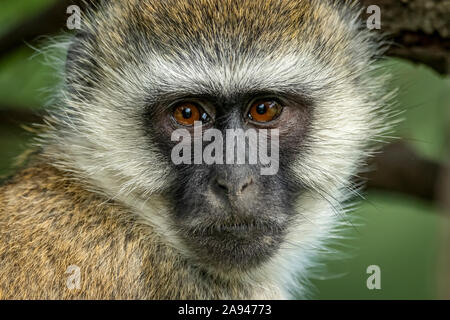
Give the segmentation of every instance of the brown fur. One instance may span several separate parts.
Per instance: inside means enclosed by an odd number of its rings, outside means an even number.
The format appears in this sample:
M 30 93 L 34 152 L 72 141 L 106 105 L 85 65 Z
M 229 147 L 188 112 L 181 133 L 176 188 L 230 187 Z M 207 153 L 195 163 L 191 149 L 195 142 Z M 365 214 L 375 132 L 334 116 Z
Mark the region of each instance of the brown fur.
M 354 17 L 354 10 L 343 9 L 345 5 L 353 7 L 352 1 L 288 0 L 123 0 L 104 2 L 99 10 L 88 13 L 83 20 L 86 24 L 80 34 L 72 40 L 67 60 L 66 86 L 61 104 L 67 107 L 48 119 L 48 133 L 40 135 L 45 156 L 40 156 L 0 188 L 0 299 L 227 299 L 281 297 L 283 293 L 271 290 L 272 281 L 263 274 L 261 283 L 249 283 L 256 278 L 238 272 L 232 280 L 211 276 L 184 259 L 181 251 L 172 248 L 150 224 L 140 220 L 139 215 L 122 202 L 107 200 L 122 189 L 146 200 L 150 189 L 157 194 L 170 175 L 169 167 L 158 153 L 148 146 L 147 125 L 143 119 L 148 101 L 158 100 L 145 80 L 146 75 L 156 70 L 147 70 L 149 52 L 165 63 L 171 60 L 183 72 L 185 65 L 192 66 L 192 82 L 176 81 L 180 74 L 170 75 L 164 68 L 154 80 L 157 94 L 168 97 L 181 86 L 189 93 L 192 85 L 213 88 L 214 94 L 242 89 L 249 91 L 260 82 L 257 77 L 249 82 L 246 77 L 229 86 L 222 83 L 220 69 L 236 75 L 235 69 L 243 65 L 250 67 L 265 59 L 268 67 L 280 57 L 299 56 L 314 57 L 298 72 L 283 71 L 282 80 L 268 76 L 269 89 L 282 87 L 286 90 L 304 81 L 318 101 L 327 101 L 314 115 L 316 139 L 310 139 L 311 161 L 300 161 L 296 172 L 312 190 L 343 188 L 361 160 L 367 140 L 376 135 L 382 122 L 374 102 L 378 100 L 378 83 L 364 74 L 375 53 L 368 35 L 346 21 Z M 68 266 L 81 267 L 81 290 L 69 290 L 66 284 Z M 201 73 L 211 66 L 219 67 L 202 81 L 195 79 L 197 66 Z M 357 110 L 351 109 L 343 95 L 362 97 Z M 355 125 L 359 131 L 337 132 L 332 126 Z M 321 162 L 325 170 L 308 167 L 311 162 Z M 102 191 L 111 197 L 105 197 L 90 189 Z M 326 155 L 328 162 L 320 160 Z M 312 152 L 317 150 L 317 160 Z
M 126 209 L 95 194 L 86 191 L 66 174 L 39 161 L 21 171 L 11 180 L 0 188 L 0 298 L 5 299 L 160 299 L 243 298 L 249 294 L 239 285 L 212 279 L 201 272 L 189 266 L 156 236 L 149 226 L 138 222 Z M 66 284 L 69 274 L 64 274 L 70 265 L 78 265 L 81 269 L 81 290 L 69 290 Z

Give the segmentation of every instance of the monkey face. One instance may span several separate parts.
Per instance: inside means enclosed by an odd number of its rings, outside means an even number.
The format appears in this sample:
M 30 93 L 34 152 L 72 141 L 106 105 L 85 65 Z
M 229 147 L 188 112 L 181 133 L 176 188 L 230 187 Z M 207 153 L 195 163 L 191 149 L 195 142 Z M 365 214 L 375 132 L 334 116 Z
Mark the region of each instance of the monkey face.
M 206 265 L 221 269 L 246 268 L 254 267 L 270 258 L 280 247 L 284 239 L 286 228 L 296 214 L 295 200 L 302 191 L 301 183 L 291 178 L 294 173 L 291 169 L 296 158 L 295 154 L 302 148 L 305 135 L 308 129 L 312 107 L 300 97 L 265 92 L 236 94 L 231 96 L 207 96 L 181 97 L 172 103 L 151 107 L 146 117 L 149 122 L 149 137 L 153 137 L 152 144 L 158 145 L 173 173 L 174 178 L 167 192 L 175 209 L 170 217 L 177 232 L 198 260 Z M 186 133 L 181 141 L 172 141 L 177 132 Z M 262 163 L 262 156 L 270 153 L 272 162 Z M 215 134 L 213 139 L 207 138 L 211 131 Z M 271 166 L 277 170 L 264 172 Z M 213 159 L 206 159 L 212 154 Z M 262 150 L 267 146 L 270 150 Z
M 53 148 L 52 157 L 111 198 L 116 199 L 151 224 L 167 243 L 179 238 L 192 256 L 202 264 L 223 270 L 239 269 L 246 270 L 260 265 L 273 257 L 283 264 L 300 250 L 303 258 L 307 251 L 316 251 L 315 240 L 332 230 L 341 211 L 341 204 L 353 191 L 351 180 L 373 149 L 373 144 L 388 127 L 385 107 L 389 98 L 382 89 L 384 78 L 371 72 L 378 49 L 370 32 L 360 28 L 356 14 L 338 1 L 300 0 L 200 0 L 134 1 L 106 2 L 101 12 L 91 12 L 84 27 L 71 43 L 66 66 L 66 87 L 63 96 L 66 109 L 53 118 L 55 130 L 51 130 L 46 137 Z M 237 156 L 244 154 L 244 161 L 230 164 L 204 161 L 203 154 L 212 154 L 209 144 L 219 132 L 225 142 L 228 130 L 278 130 L 278 157 L 271 162 L 277 169 L 273 174 L 265 175 L 266 163 L 248 161 L 252 142 L 240 152 L 231 152 Z M 198 147 L 194 125 L 201 122 L 202 144 Z M 216 155 L 222 148 L 214 147 L 214 160 L 226 158 L 226 143 L 221 157 Z M 164 208 L 157 210 L 153 196 L 163 198 Z M 180 137 L 188 137 L 189 149 L 179 147 Z M 270 150 L 275 136 L 268 134 Z

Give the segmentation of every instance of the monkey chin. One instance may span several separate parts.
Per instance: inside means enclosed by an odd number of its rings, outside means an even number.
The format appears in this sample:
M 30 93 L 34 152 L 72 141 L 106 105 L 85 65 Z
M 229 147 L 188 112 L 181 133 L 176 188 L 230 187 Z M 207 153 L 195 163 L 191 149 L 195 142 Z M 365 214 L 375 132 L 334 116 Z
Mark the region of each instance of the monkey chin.
M 285 227 L 281 225 L 273 223 L 269 224 L 265 223 L 242 223 L 229 225 L 225 224 L 220 224 L 204 228 L 197 228 L 189 230 L 185 230 L 182 232 L 185 243 L 200 265 L 209 270 L 223 274 L 235 274 L 241 272 L 248 272 L 260 266 L 269 260 L 279 249 L 283 241 L 285 232 Z

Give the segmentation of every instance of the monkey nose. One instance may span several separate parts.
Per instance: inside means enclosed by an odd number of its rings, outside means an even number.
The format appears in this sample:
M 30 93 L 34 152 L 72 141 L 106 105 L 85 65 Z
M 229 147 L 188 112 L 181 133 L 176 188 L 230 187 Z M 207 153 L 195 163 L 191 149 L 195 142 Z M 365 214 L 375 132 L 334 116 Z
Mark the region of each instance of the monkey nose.
M 249 189 L 248 187 L 252 185 L 253 181 L 252 177 L 245 177 L 228 180 L 219 177 L 215 179 L 216 190 L 217 188 L 218 192 L 220 192 L 224 193 L 228 195 L 240 195 L 242 194 Z

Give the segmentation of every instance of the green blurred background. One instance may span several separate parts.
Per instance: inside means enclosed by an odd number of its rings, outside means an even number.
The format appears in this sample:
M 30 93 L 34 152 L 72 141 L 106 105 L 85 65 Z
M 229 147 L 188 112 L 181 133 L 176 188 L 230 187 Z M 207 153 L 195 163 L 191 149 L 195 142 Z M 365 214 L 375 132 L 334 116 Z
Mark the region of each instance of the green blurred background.
M 450 288 L 445 288 L 445 277 L 450 275 L 449 267 L 444 262 L 448 257 L 448 236 L 450 232 L 450 224 L 443 211 L 435 204 L 401 194 L 369 190 L 366 199 L 352 216 L 358 225 L 344 233 L 347 238 L 332 245 L 350 256 L 344 258 L 336 256 L 327 263 L 327 271 L 324 278 L 312 281 L 316 287 L 312 297 L 318 299 L 425 299 L 448 298 Z M 450 116 L 450 80 L 439 75 L 426 67 L 395 59 L 389 59 L 384 63 L 395 77 L 390 86 L 399 88 L 398 109 L 403 111 L 405 120 L 399 127 L 396 134 L 406 140 L 422 156 L 444 163 L 449 150 L 446 150 L 446 137 Z M 14 115 L 27 110 L 39 111 L 49 99 L 49 94 L 57 83 L 54 70 L 45 65 L 43 56 L 32 57 L 35 53 L 34 49 L 24 46 L 0 58 L 0 114 L 3 118 L 0 122 L 0 175 L 11 173 L 11 165 L 17 155 L 26 149 L 31 137 L 14 119 Z M 54 0 L 2 0 L 0 7 L 0 37 L 22 21 L 42 10 Z M 369 265 L 378 265 L 381 269 L 381 290 L 368 290 L 366 284 L 368 276 L 365 271 Z

